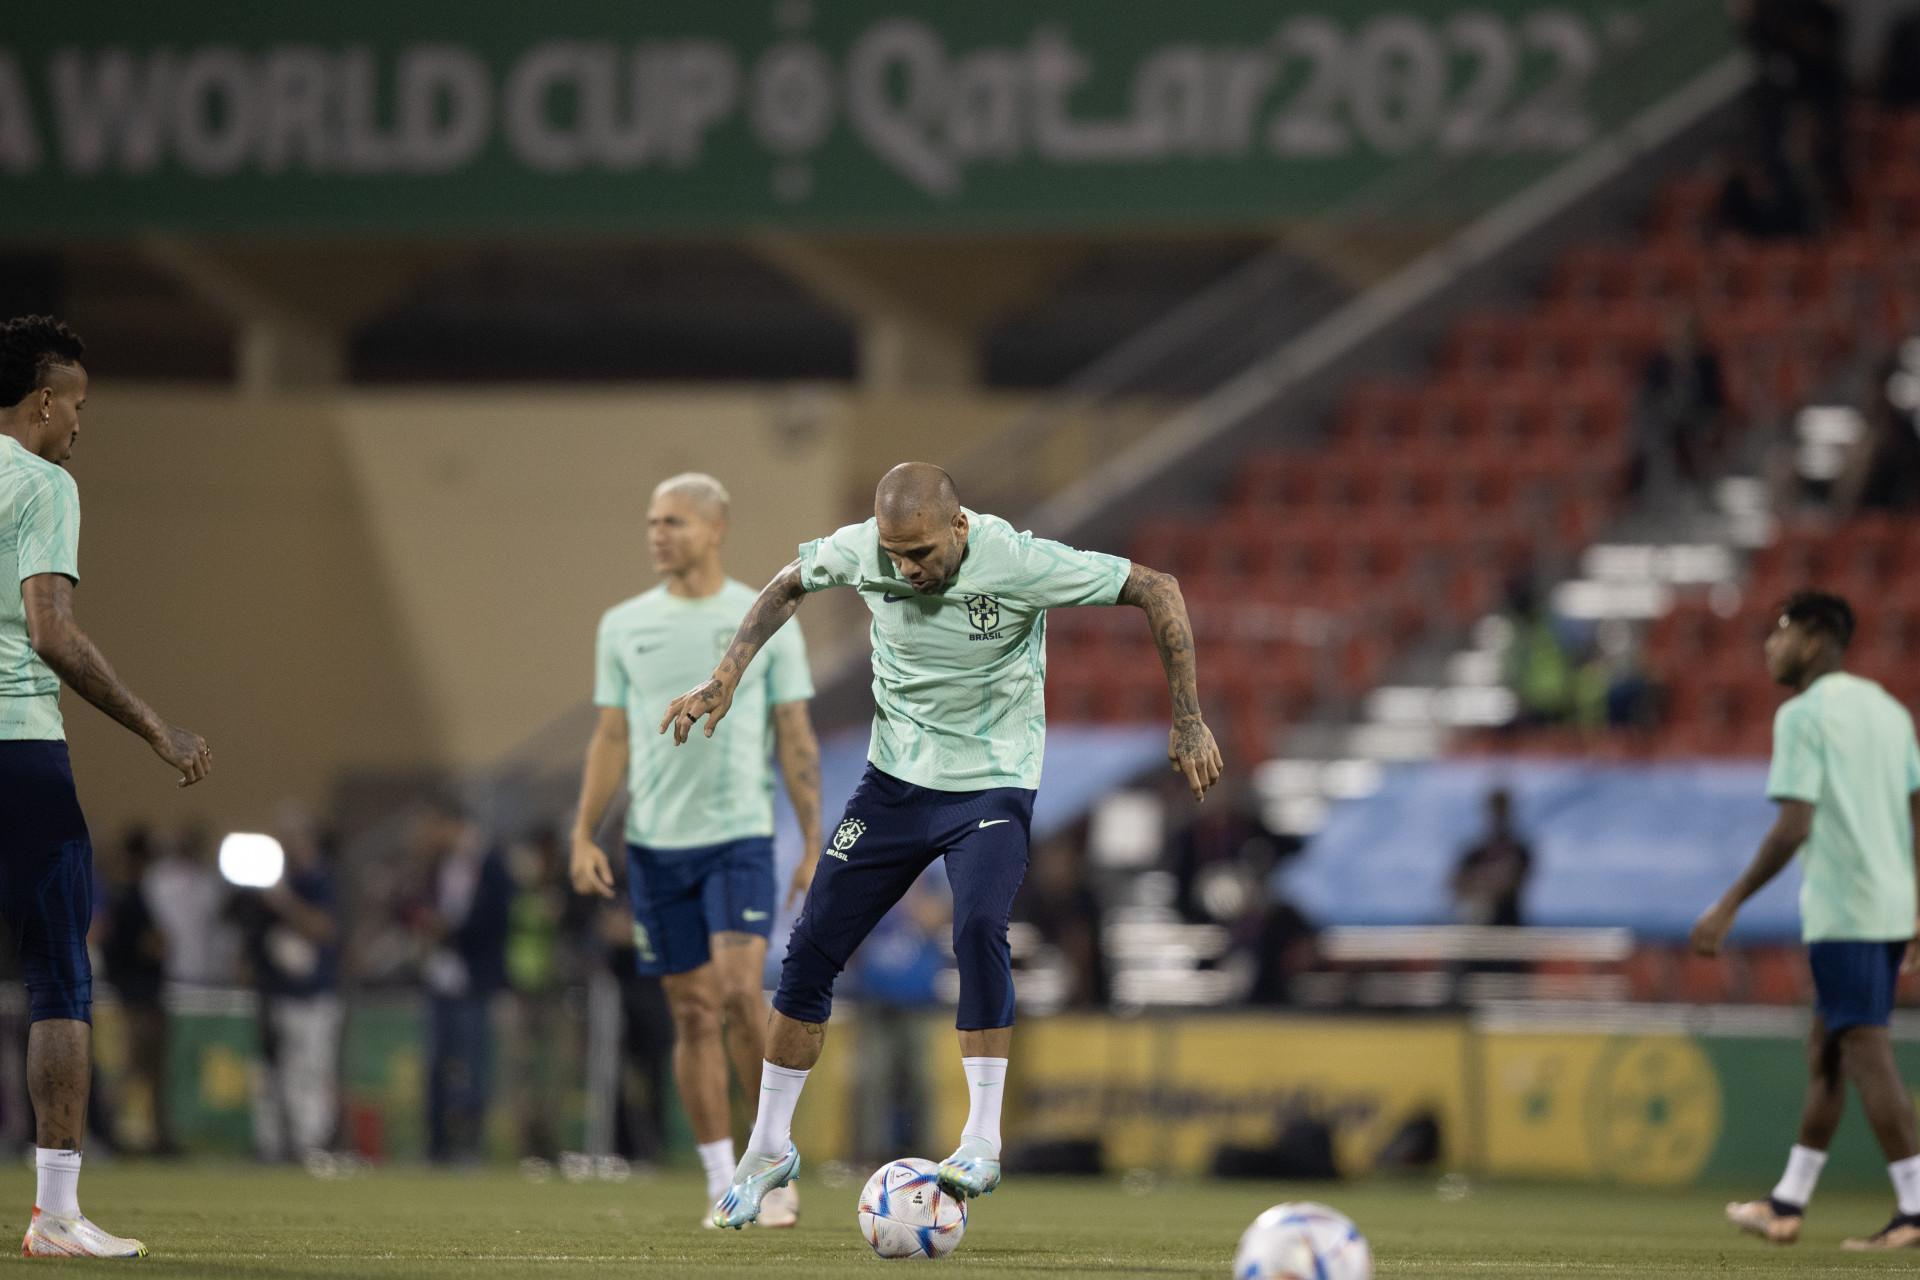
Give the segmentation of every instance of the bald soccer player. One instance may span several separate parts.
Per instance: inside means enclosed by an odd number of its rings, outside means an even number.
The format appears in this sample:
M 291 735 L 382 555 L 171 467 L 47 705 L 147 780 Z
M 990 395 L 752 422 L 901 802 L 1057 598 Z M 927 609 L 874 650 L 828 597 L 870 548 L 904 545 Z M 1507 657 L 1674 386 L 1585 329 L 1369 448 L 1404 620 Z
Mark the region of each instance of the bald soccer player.
M 578 892 L 613 895 L 611 869 L 593 836 L 625 770 L 630 796 L 626 836 L 637 965 L 641 973 L 660 976 L 675 1025 L 674 1073 L 708 1179 L 700 1220 L 709 1225 L 735 1165 L 728 1096 L 729 1059 L 751 1106 L 764 1052 L 763 976 L 776 899 L 773 784 L 768 758 L 777 751 L 801 833 L 802 856 L 785 894 L 788 907 L 808 888 L 820 849 L 819 760 L 806 704 L 813 691 L 799 628 L 784 631 L 736 682 L 741 714 L 712 736 L 683 751 L 644 729 L 670 700 L 723 654 L 756 597 L 751 588 L 726 576 L 721 559 L 729 498 L 712 476 L 687 472 L 659 484 L 648 512 L 652 561 L 666 581 L 606 612 L 598 635 L 596 694 L 601 716 L 589 751 L 573 838 L 572 879 Z M 767 1200 L 761 1226 L 793 1226 L 798 1219 L 798 1195 L 790 1187 Z
M 804 1080 L 821 1053 L 834 981 L 857 946 L 935 857 L 944 857 L 954 899 L 953 944 L 961 981 L 957 1026 L 971 1106 L 959 1147 L 938 1169 L 946 1192 L 968 1198 L 992 1191 L 1000 1179 L 1000 1116 L 1015 1003 L 1006 933 L 1011 907 L 1027 866 L 1029 829 L 1044 747 L 1044 614 L 1057 607 L 1128 604 L 1145 610 L 1173 696 L 1168 756 L 1198 801 L 1221 774 L 1221 756 L 1199 710 L 1191 626 L 1175 579 L 1144 567 L 1015 531 L 1005 520 L 964 509 L 947 473 L 927 463 L 905 463 L 888 472 L 877 489 L 874 518 L 801 546 L 799 557 L 761 590 L 711 678 L 670 704 L 659 728 L 684 744 L 702 716 L 711 736 L 727 714 L 750 664 L 810 592 L 841 586 L 857 589 L 872 613 L 874 716 L 868 766 L 823 857 L 791 937 L 768 1027 L 757 1124 L 713 1221 L 736 1229 L 756 1220 L 767 1195 L 792 1180 L 801 1163 L 789 1132 Z

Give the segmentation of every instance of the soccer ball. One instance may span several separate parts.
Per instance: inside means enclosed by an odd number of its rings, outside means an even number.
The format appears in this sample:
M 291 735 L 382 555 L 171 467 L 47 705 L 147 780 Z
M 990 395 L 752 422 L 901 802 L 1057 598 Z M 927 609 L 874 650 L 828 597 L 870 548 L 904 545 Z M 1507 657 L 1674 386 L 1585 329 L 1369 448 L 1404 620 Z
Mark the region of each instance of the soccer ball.
M 941 1190 L 937 1181 L 938 1166 L 928 1160 L 908 1157 L 882 1166 L 869 1179 L 860 1194 L 857 1219 L 861 1233 L 881 1259 L 939 1259 L 957 1247 L 966 1228 L 967 1210 L 964 1201 Z
M 1370 1248 L 1352 1221 L 1329 1207 L 1311 1202 L 1290 1202 L 1274 1206 L 1261 1214 L 1241 1237 L 1233 1267 L 1233 1280 L 1371 1280 L 1373 1272 Z

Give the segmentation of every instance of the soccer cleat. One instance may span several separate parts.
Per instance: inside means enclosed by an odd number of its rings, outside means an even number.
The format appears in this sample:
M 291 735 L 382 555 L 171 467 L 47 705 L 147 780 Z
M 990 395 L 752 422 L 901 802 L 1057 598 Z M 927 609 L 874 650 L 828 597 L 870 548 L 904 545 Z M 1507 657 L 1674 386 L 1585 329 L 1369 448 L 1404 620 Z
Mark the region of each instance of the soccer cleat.
M 755 1223 L 760 1227 L 772 1229 L 795 1227 L 799 1219 L 799 1199 L 796 1186 L 789 1185 L 768 1191 L 762 1201 L 761 1212 Z
M 1887 1226 L 1873 1236 L 1865 1239 L 1846 1239 L 1842 1245 L 1843 1249 L 1855 1251 L 1878 1251 L 1920 1247 L 1920 1215 L 1909 1215 L 1897 1213 Z
M 750 1151 L 745 1153 L 737 1166 L 733 1183 L 715 1208 L 712 1220 L 717 1227 L 740 1229 L 757 1219 L 767 1193 L 787 1184 L 799 1173 L 800 1158 L 796 1149 L 790 1141 L 786 1154 L 780 1157 L 771 1157 Z
M 64 1216 L 45 1212 L 36 1207 L 22 1245 L 22 1255 L 28 1257 L 60 1257 L 135 1258 L 148 1256 L 148 1249 L 141 1241 L 113 1236 L 89 1221 L 84 1215 Z
M 1801 1214 L 1781 1212 L 1774 1201 L 1764 1199 L 1748 1202 L 1735 1202 L 1727 1204 L 1725 1212 L 1728 1221 L 1743 1231 L 1775 1244 L 1792 1244 L 1797 1242 L 1802 1222 Z
M 939 1165 L 937 1177 L 939 1186 L 949 1194 L 964 1199 L 992 1193 L 1000 1182 L 1001 1167 L 997 1152 L 983 1138 L 965 1134 L 958 1149 Z

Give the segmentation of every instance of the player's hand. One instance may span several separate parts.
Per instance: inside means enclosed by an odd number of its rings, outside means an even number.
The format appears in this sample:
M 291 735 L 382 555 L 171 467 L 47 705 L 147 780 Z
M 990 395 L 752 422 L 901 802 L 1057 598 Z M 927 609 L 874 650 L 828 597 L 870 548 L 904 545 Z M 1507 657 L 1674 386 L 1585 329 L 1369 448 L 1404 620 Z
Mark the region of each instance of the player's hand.
M 570 877 L 574 890 L 583 895 L 596 895 L 606 898 L 615 897 L 615 891 L 609 863 L 604 851 L 589 837 L 576 832 L 573 837 L 570 867 Z
M 818 866 L 819 854 L 817 850 L 805 853 L 793 873 L 784 906 L 785 910 L 791 911 L 797 902 L 801 901 L 809 890 Z
M 207 777 L 211 770 L 211 749 L 204 739 L 190 731 L 162 723 L 151 744 L 156 754 L 182 774 L 179 787 L 189 786 Z
M 1909 941 L 1903 954 L 1899 972 L 1903 975 L 1908 975 L 1920 970 L 1920 937 Z
M 1205 793 L 1221 776 L 1223 769 L 1222 756 L 1212 734 L 1198 715 L 1179 721 L 1170 729 L 1168 755 L 1172 771 L 1184 775 L 1196 801 L 1203 802 Z
M 702 716 L 706 716 L 705 736 L 710 738 L 730 707 L 733 695 L 732 687 L 716 677 L 670 703 L 660 725 L 660 732 L 665 732 L 670 724 L 673 728 L 675 745 L 685 744 L 694 725 Z
M 1689 934 L 1689 946 L 1694 953 L 1704 957 L 1713 957 L 1718 955 L 1734 922 L 1734 910 L 1723 903 L 1716 903 L 1698 918 Z

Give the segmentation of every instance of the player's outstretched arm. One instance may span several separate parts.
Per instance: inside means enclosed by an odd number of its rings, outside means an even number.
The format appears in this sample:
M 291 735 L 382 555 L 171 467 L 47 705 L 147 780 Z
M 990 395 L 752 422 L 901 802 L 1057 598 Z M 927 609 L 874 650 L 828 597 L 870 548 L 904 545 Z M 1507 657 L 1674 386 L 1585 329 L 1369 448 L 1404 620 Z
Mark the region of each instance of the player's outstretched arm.
M 761 647 L 792 616 L 806 592 L 801 580 L 799 559 L 794 560 L 769 582 L 746 613 L 728 650 L 717 667 L 711 679 L 670 703 L 658 729 L 663 733 L 672 725 L 675 745 L 685 744 L 695 722 L 706 716 L 705 736 L 710 737 L 726 714 L 739 680 Z
M 571 838 L 570 877 L 575 892 L 613 898 L 615 882 L 605 853 L 598 845 L 594 836 L 628 764 L 629 724 L 625 708 L 602 706 L 588 750 Z
M 791 880 L 785 906 L 788 910 L 807 892 L 817 867 L 821 849 L 821 823 L 820 768 L 818 742 L 810 720 L 807 701 L 799 700 L 776 704 L 772 710 L 777 754 L 800 831 L 802 855 Z
M 1776 821 L 1764 838 L 1752 862 L 1726 893 L 1697 920 L 1689 935 L 1689 943 L 1695 953 L 1709 957 L 1717 955 L 1733 925 L 1738 908 L 1782 871 L 1811 833 L 1814 806 L 1806 801 L 1787 799 L 1780 801 Z
M 200 781 L 211 772 L 211 749 L 198 735 L 166 723 L 124 683 L 90 639 L 80 629 L 72 614 L 72 580 L 57 572 L 30 576 L 20 583 L 30 642 L 35 653 L 70 687 L 88 701 L 146 741 L 163 760 L 181 772 L 181 787 Z
M 1197 801 L 1203 801 L 1205 793 L 1219 779 L 1224 765 L 1217 744 L 1202 718 L 1197 693 L 1197 673 L 1192 628 L 1177 579 L 1135 563 L 1116 603 L 1141 607 L 1145 613 L 1167 677 L 1172 701 L 1172 718 L 1168 753 L 1172 769 L 1184 775 Z

